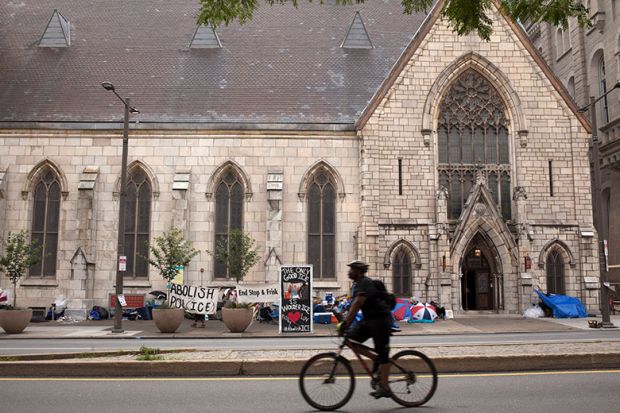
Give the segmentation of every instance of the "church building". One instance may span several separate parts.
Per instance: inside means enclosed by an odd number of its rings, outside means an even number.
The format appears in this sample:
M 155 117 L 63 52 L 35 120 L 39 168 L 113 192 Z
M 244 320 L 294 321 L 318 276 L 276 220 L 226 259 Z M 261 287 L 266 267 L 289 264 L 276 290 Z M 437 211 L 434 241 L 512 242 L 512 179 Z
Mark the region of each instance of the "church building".
M 494 31 L 489 41 L 455 34 L 441 14 L 441 0 L 427 13 L 405 15 L 399 1 L 368 1 L 348 6 L 308 3 L 261 6 L 250 22 L 214 28 L 196 25 L 197 0 L 74 1 L 70 0 L 27 0 L 0 4 L 0 235 L 25 229 L 42 245 L 41 260 L 19 283 L 18 306 L 47 307 L 59 294 L 69 298 L 69 311 L 83 313 L 94 305 L 109 306 L 116 278 L 124 106 L 115 93 L 135 109 L 129 116 L 129 148 L 124 241 L 127 260 L 124 281 L 125 295 L 141 300 L 165 283 L 144 258 L 153 239 L 176 226 L 200 253 L 183 271 L 186 284 L 234 286 L 227 268 L 216 263 L 209 251 L 234 228 L 254 237 L 261 258 L 243 282 L 275 282 L 281 264 L 313 264 L 314 295 L 348 292 L 347 262 L 357 258 L 370 263 L 370 277 L 379 278 L 398 296 L 438 301 L 457 315 L 468 311 L 520 314 L 535 301 L 534 289 L 579 297 L 591 313 L 600 311 L 597 236 L 593 226 L 588 149 L 590 125 L 521 27 L 495 8 L 491 13 Z M 1 273 L 0 287 L 9 288 L 9 279 Z M 114 84 L 114 93 L 101 87 L 102 81 Z

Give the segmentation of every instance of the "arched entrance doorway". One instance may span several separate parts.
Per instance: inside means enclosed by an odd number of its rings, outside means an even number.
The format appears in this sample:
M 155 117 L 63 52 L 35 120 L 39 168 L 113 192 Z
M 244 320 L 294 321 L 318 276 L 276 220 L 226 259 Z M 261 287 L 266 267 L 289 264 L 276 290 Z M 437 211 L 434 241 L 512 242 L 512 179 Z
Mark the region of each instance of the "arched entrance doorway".
M 497 267 L 494 260 L 494 255 L 483 237 L 476 235 L 469 245 L 464 256 L 461 269 L 462 273 L 461 282 L 461 301 L 463 310 L 493 310 L 497 308 L 496 289 L 497 277 L 495 276 Z

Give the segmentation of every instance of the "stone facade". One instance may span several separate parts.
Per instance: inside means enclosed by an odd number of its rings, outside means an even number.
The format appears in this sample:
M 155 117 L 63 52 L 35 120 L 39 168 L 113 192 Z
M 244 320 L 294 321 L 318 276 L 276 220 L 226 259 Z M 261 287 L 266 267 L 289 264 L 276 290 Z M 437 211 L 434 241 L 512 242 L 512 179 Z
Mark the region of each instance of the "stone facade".
M 593 28 L 581 28 L 574 19 L 570 21 L 566 31 L 545 24 L 528 26 L 528 33 L 540 53 L 572 96 L 579 107 L 589 105 L 591 96 L 597 97 L 602 96 L 600 64 L 604 59 L 606 91 L 610 91 L 620 79 L 620 4 L 616 1 L 587 1 L 593 23 Z M 608 239 L 610 268 L 608 276 L 611 283 L 617 285 L 620 292 L 620 268 L 613 267 L 620 264 L 620 209 L 618 199 L 620 192 L 620 89 L 610 92 L 606 100 L 607 115 L 603 115 L 605 101 L 598 102 L 596 107 L 599 141 L 600 139 L 603 212 L 604 217 L 602 238 Z M 598 201 L 595 196 L 594 202 L 595 210 Z
M 174 226 L 181 227 L 200 253 L 184 272 L 188 283 L 218 285 L 231 283 L 213 280 L 213 258 L 205 252 L 214 248 L 214 187 L 225 168 L 235 168 L 245 185 L 244 230 L 257 240 L 262 259 L 246 280 L 258 282 L 275 279 L 278 264 L 305 263 L 307 255 L 307 214 L 306 183 L 315 168 L 325 168 L 336 185 L 336 280 L 315 280 L 315 288 L 343 293 L 349 289 L 346 263 L 356 257 L 367 260 L 372 276 L 381 277 L 391 286 L 395 254 L 404 250 L 409 258 L 413 294 L 423 301 L 438 300 L 452 311 L 483 310 L 518 314 L 532 304 L 534 287 L 546 290 L 547 258 L 553 250 L 561 257 L 566 293 L 581 298 L 592 313 L 598 311 L 597 237 L 593 230 L 588 162 L 588 126 L 521 30 L 498 13 L 494 15 L 494 34 L 488 43 L 475 36 L 457 37 L 434 9 L 350 131 L 331 132 L 301 128 L 214 130 L 195 124 L 185 128 L 162 128 L 146 123 L 130 125 L 129 169 L 142 168 L 152 186 L 151 239 Z M 19 289 L 19 305 L 46 306 L 60 293 L 70 298 L 72 309 L 83 311 L 94 304 L 105 305 L 114 290 L 122 133 L 114 129 L 42 126 L 28 130 L 9 126 L 0 129 L 0 223 L 2 232 L 31 227 L 33 182 L 47 169 L 58 175 L 62 193 L 56 278 L 24 278 Z M 506 221 L 483 174 L 478 175 L 458 219 L 448 219 L 449 191 L 439 185 L 438 123 L 440 103 L 457 78 L 472 69 L 489 82 L 501 98 L 508 119 L 512 217 Z M 153 270 L 147 279 L 125 280 L 126 294 L 144 294 L 163 287 L 163 282 Z M 267 181 L 282 179 L 282 192 L 268 190 Z M 174 189 L 176 181 L 188 179 L 188 189 Z M 553 161 L 555 173 L 549 177 L 549 161 Z

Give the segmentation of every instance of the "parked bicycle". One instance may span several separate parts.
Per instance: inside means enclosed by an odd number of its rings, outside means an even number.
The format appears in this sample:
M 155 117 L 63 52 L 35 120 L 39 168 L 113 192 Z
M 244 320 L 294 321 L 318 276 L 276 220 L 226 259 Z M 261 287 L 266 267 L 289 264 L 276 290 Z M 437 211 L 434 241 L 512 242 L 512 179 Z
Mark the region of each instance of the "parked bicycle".
M 343 348 L 347 347 L 352 350 L 371 379 L 371 385 L 373 389 L 379 384 L 379 379 L 356 348 L 362 346 L 363 350 L 376 355 L 373 349 L 360 343 L 354 343 L 344 333 L 339 344 L 338 351 L 318 354 L 309 359 L 302 368 L 299 380 L 300 391 L 304 399 L 314 408 L 325 411 L 330 411 L 338 409 L 345 405 L 352 397 L 355 387 L 355 374 L 349 360 L 342 355 Z M 406 407 L 414 407 L 423 405 L 431 399 L 436 390 L 438 381 L 436 368 L 430 358 L 418 351 L 412 350 L 402 350 L 389 358 L 390 367 L 389 380 L 390 397 L 399 404 Z

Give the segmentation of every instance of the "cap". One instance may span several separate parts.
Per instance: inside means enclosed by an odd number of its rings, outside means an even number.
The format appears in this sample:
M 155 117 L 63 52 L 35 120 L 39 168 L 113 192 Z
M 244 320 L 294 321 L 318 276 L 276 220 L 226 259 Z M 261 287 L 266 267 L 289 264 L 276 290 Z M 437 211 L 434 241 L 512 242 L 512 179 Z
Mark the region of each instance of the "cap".
M 366 272 L 368 270 L 369 266 L 365 262 L 358 260 L 354 260 L 349 263 L 346 265 L 352 268 L 358 269 L 362 271 L 362 272 Z

